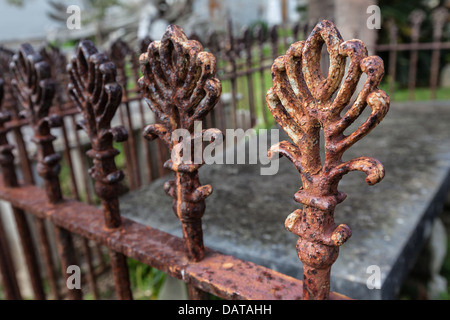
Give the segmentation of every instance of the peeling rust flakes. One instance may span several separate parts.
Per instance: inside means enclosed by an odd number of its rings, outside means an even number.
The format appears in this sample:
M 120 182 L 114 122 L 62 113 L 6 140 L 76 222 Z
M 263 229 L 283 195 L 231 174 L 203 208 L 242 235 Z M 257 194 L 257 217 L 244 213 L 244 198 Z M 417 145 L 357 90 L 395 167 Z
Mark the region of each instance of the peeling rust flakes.
M 223 269 L 232 269 L 234 266 L 234 264 L 232 263 L 224 263 L 222 266 Z

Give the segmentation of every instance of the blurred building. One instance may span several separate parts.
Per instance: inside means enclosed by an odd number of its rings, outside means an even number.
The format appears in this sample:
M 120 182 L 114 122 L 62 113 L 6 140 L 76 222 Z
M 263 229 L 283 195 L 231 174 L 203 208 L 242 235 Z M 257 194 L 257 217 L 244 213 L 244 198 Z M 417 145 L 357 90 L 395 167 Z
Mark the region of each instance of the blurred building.
M 59 21 L 50 18 L 49 13 L 55 13 L 55 8 L 50 5 L 48 0 L 24 0 L 22 7 L 10 5 L 7 0 L 0 0 L 0 43 L 12 45 L 26 41 L 56 40 L 60 42 L 90 37 L 97 37 L 98 42 L 103 43 L 119 37 L 129 42 L 147 36 L 153 39 L 157 39 L 161 37 L 167 25 L 175 22 L 183 27 L 188 34 L 196 33 L 201 34 L 214 28 L 218 30 L 225 30 L 228 17 L 232 19 L 235 30 L 239 31 L 243 26 L 262 22 L 270 26 L 272 25 L 309 20 L 312 25 L 325 18 L 334 21 L 341 32 L 344 39 L 359 38 L 364 39 L 369 48 L 376 42 L 377 30 L 371 30 L 366 27 L 367 13 L 367 7 L 378 2 L 375 0 L 235 0 L 122 0 L 123 6 L 108 8 L 101 22 L 91 18 L 89 23 L 83 22 L 82 28 L 78 30 L 68 30 L 63 19 L 70 16 L 65 10 L 64 5 L 56 15 L 60 16 Z M 80 5 L 81 9 L 82 19 L 92 16 L 92 12 L 83 8 L 84 0 L 71 0 L 70 4 Z M 165 14 L 161 8 L 162 4 L 167 8 Z M 183 5 L 189 6 L 189 10 L 183 10 Z M 308 10 L 301 11 L 301 7 Z M 60 0 L 61 4 L 67 3 Z
M 371 29 L 367 27 L 367 21 L 371 14 L 367 12 L 367 8 L 372 5 L 377 5 L 378 1 L 376 0 L 323 0 L 319 1 L 313 0 L 308 0 L 307 11 L 308 21 L 314 24 L 323 19 L 327 19 L 333 21 L 336 25 L 344 40 L 353 39 L 363 39 L 370 53 L 372 54 L 376 43 L 378 31 L 377 29 Z
M 306 0 L 229 0 L 225 1 L 217 0 L 192 0 L 192 10 L 188 17 L 180 15 L 179 23 L 188 33 L 193 32 L 201 33 L 213 27 L 220 30 L 225 28 L 228 16 L 232 19 L 237 29 L 245 25 L 250 25 L 260 21 L 272 25 L 290 21 L 297 21 L 300 17 L 298 7 L 306 4 Z M 0 43 L 7 43 L 13 45 L 17 42 L 51 40 L 77 39 L 94 36 L 98 33 L 99 26 L 92 22 L 83 24 L 81 30 L 69 30 L 65 27 L 64 16 L 71 16 L 62 9 L 55 14 L 60 16 L 59 22 L 49 16 L 50 12 L 55 13 L 55 8 L 50 5 L 48 0 L 24 0 L 22 6 L 11 5 L 7 0 L 0 0 Z M 190 0 L 135 0 L 127 1 L 123 0 L 123 7 L 109 8 L 101 24 L 102 32 L 108 34 L 120 29 L 126 29 L 126 35 L 133 31 L 135 36 L 141 38 L 146 35 L 157 39 L 164 30 L 166 25 L 172 22 L 166 16 L 174 15 L 179 6 L 175 6 L 177 2 L 186 2 L 190 4 Z M 92 13 L 85 9 L 83 0 L 73 0 L 69 4 L 81 6 L 83 19 Z M 159 6 L 163 3 L 169 7 L 167 14 L 162 16 Z M 115 36 L 123 36 L 125 32 L 119 33 Z M 63 0 L 60 4 L 66 4 Z

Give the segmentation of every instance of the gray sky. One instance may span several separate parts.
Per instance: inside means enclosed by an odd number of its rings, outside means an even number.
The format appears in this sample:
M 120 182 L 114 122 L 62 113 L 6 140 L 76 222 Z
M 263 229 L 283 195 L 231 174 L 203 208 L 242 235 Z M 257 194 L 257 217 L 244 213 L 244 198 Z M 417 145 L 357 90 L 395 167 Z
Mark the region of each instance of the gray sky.
M 18 41 L 45 37 L 50 30 L 62 25 L 57 22 L 50 19 L 46 14 L 51 10 L 47 0 L 24 0 L 25 4 L 21 7 L 14 6 L 7 3 L 7 0 L 0 0 L 0 42 L 11 41 L 15 40 Z M 247 24 L 258 19 L 264 19 L 270 23 L 278 23 L 280 18 L 279 5 L 279 0 L 245 0 L 241 3 L 242 0 L 227 0 L 227 2 L 222 3 L 224 12 L 229 12 L 233 18 L 235 24 L 239 25 L 240 23 Z M 208 0 L 196 0 L 194 4 L 194 10 L 199 14 L 208 16 Z M 303 2 L 306 0 L 289 0 L 289 13 L 295 21 L 295 7 L 297 2 Z M 73 4 L 82 6 L 82 0 L 65 0 L 68 6 Z M 235 3 L 240 3 L 240 5 L 235 5 Z
M 41 37 L 45 36 L 47 31 L 51 28 L 58 25 L 57 22 L 51 20 L 47 15 L 50 8 L 46 0 L 25 0 L 25 4 L 21 7 L 13 6 L 9 4 L 6 0 L 0 0 L 0 41 L 17 40 Z M 72 0 L 67 2 L 71 4 L 76 4 L 80 2 Z

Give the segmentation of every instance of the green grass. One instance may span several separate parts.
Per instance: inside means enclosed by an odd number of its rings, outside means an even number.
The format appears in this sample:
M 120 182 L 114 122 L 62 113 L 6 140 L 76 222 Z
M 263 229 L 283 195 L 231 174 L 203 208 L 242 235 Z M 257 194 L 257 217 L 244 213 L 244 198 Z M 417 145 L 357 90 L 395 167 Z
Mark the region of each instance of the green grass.
M 161 288 L 166 276 L 166 274 L 160 271 L 145 264 L 141 263 L 134 259 L 128 258 L 127 260 L 129 269 L 131 286 L 133 294 L 133 298 L 136 300 L 152 300 L 157 299 Z
M 266 69 L 262 74 L 258 73 L 253 73 L 251 76 L 255 112 L 255 116 L 257 120 L 257 125 L 255 129 L 266 128 L 272 127 L 275 123 L 273 117 L 266 106 L 265 95 L 272 85 L 272 79 L 270 70 Z M 237 89 L 236 95 L 241 97 L 237 102 L 236 110 L 249 110 L 250 103 L 249 100 L 250 99 L 248 79 L 245 75 L 237 78 L 236 90 Z M 222 83 L 222 93 L 232 93 L 232 85 L 230 80 L 224 80 Z M 267 123 L 264 122 L 264 114 L 267 120 Z
M 447 291 L 442 293 L 440 298 L 443 300 L 450 300 L 450 236 L 448 233 L 447 235 L 447 254 L 442 267 L 441 272 L 442 276 L 444 276 L 447 280 Z
M 388 86 L 385 82 L 384 84 L 380 85 L 380 89 L 384 90 L 390 97 L 392 102 L 403 102 L 410 101 L 410 93 L 409 89 L 405 88 L 399 88 L 398 85 L 394 86 L 394 92 L 390 91 Z M 431 91 L 429 88 L 419 87 L 414 90 L 414 97 L 413 101 L 427 101 L 431 100 Z M 450 100 L 450 88 L 437 88 L 436 93 L 436 100 Z

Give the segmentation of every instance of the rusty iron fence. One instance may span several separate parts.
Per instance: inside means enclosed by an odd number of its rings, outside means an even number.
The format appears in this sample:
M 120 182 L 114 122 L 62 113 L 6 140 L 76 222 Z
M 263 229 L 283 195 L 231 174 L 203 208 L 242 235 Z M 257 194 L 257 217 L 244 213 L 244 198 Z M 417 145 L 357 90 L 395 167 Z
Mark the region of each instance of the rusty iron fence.
M 107 52 L 100 52 L 90 40 L 81 41 L 70 60 L 56 47 L 45 45 L 38 52 L 26 43 L 16 52 L 0 48 L 0 167 L 0 198 L 11 205 L 32 286 L 34 299 L 83 299 L 82 289 L 65 289 L 68 266 L 85 264 L 86 279 L 94 298 L 99 298 L 97 279 L 103 272 L 112 272 L 117 299 L 133 299 L 126 258 L 132 258 L 186 282 L 190 299 L 207 299 L 209 293 L 226 299 L 349 299 L 338 293 L 330 292 L 330 269 L 338 254 L 339 248 L 351 235 L 351 229 L 344 224 L 336 226 L 333 218 L 335 206 L 345 199 L 345 195 L 337 190 L 340 179 L 348 172 L 358 170 L 367 174 L 366 182 L 372 186 L 384 177 L 384 168 L 377 160 L 365 157 L 342 162 L 341 157 L 344 152 L 378 125 L 388 111 L 390 99 L 378 86 L 384 73 L 383 60 L 369 55 L 362 41 L 356 40 L 344 41 L 332 22 L 324 20 L 316 26 L 305 41 L 297 41 L 309 27 L 296 25 L 286 37 L 280 37 L 276 26 L 267 32 L 262 28 L 248 29 L 236 37 L 231 22 L 225 35 L 210 34 L 205 41 L 189 40 L 179 26 L 169 26 L 161 41 L 143 42 L 137 52 L 118 39 Z M 207 128 L 213 128 L 210 143 L 225 129 L 239 127 L 240 90 L 244 92 L 249 127 L 277 122 L 294 142 L 285 141 L 270 147 L 269 156 L 285 156 L 294 163 L 301 176 L 302 186 L 294 199 L 304 206 L 288 216 L 286 228 L 300 237 L 296 249 L 304 267 L 304 279 L 296 279 L 262 266 L 211 250 L 203 242 L 201 217 L 208 212 L 204 202 L 215 186 L 201 184 L 198 170 L 202 164 L 179 163 L 181 142 L 172 140 L 172 133 L 181 127 L 192 133 L 194 120 L 204 121 Z M 183 239 L 120 216 L 119 196 L 166 174 L 173 174 L 174 179 L 163 186 L 166 192 L 173 200 L 173 209 L 182 224 Z M 7 299 L 23 299 L 4 225 L 0 218 L 0 265 L 2 288 Z M 343 133 L 360 115 L 368 105 L 372 114 L 358 129 L 346 137 Z M 320 53 L 324 44 L 330 53 L 330 69 L 325 79 L 320 70 Z M 325 163 L 321 164 L 318 141 L 321 129 L 325 132 Z M 349 102 L 363 73 L 368 77 L 355 102 Z M 226 84 L 230 89 L 229 101 L 220 98 Z M 51 239 L 57 244 L 57 260 L 52 252 Z M 123 149 L 123 159 L 117 162 L 118 148 Z M 350 63 L 345 77 L 345 63 L 348 58 Z M 61 168 L 66 171 L 66 179 L 61 179 Z M 44 291 L 44 281 L 49 287 L 49 294 Z M 104 257 L 105 248 L 109 255 L 108 262 Z M 340 115 L 349 103 L 351 107 Z M 269 87 L 266 79 L 269 70 Z
M 449 16 L 447 7 L 439 7 L 430 12 L 431 36 L 426 36 L 424 25 L 427 17 L 427 13 L 420 9 L 416 9 L 409 14 L 410 29 L 406 39 L 400 39 L 399 28 L 393 20 L 387 21 L 388 37 L 389 43 L 379 44 L 375 45 L 375 53 L 382 55 L 386 55 L 387 73 L 387 85 L 391 98 L 395 99 L 395 94 L 398 89 L 396 83 L 399 77 L 399 57 L 403 58 L 407 72 L 403 76 L 407 81 L 408 96 L 407 99 L 411 101 L 416 99 L 417 83 L 419 79 L 419 53 L 429 53 L 429 55 L 423 55 L 422 70 L 429 70 L 428 86 L 430 93 L 427 99 L 436 100 L 436 93 L 439 86 L 443 54 L 447 53 L 450 48 L 450 41 L 445 41 L 444 32 L 445 32 Z

